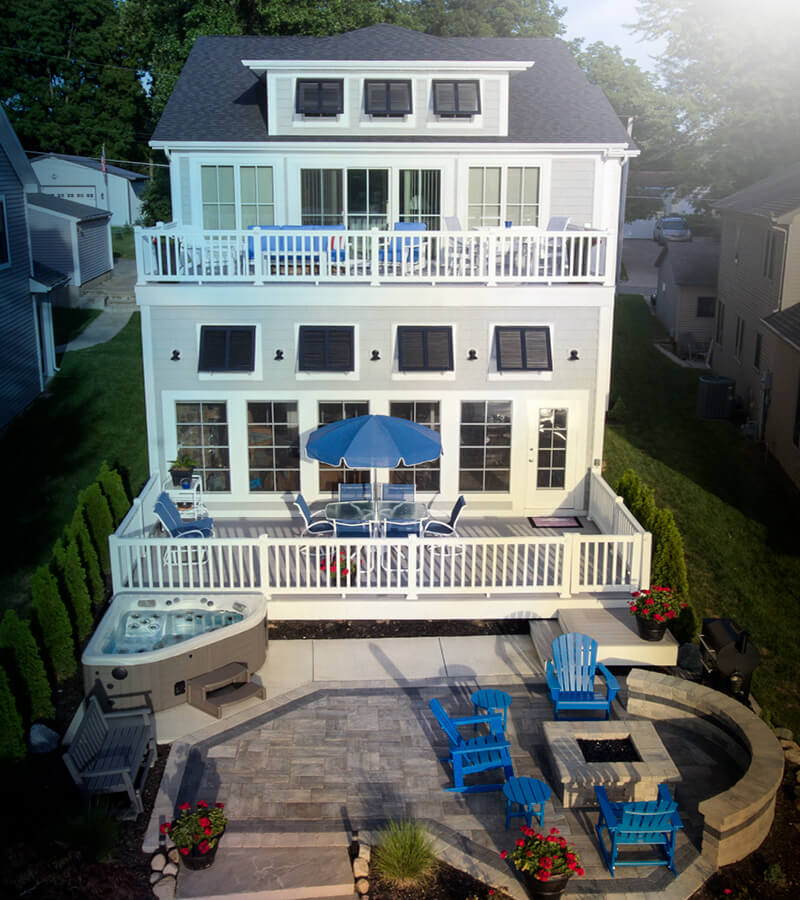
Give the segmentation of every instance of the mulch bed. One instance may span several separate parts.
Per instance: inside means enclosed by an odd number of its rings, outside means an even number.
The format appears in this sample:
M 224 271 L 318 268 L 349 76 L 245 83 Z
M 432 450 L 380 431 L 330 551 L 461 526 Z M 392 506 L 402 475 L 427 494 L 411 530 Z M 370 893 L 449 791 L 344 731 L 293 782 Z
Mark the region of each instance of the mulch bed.
M 401 889 L 385 883 L 370 875 L 369 900 L 489 900 L 488 890 L 487 886 L 466 873 L 440 861 L 433 876 L 420 887 Z M 495 890 L 490 900 L 511 900 L 505 893 Z

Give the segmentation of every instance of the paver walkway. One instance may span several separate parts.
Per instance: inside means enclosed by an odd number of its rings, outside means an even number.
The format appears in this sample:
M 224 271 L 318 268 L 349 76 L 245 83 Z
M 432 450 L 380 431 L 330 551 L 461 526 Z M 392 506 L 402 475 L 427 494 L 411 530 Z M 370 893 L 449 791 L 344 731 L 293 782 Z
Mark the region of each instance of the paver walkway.
M 427 707 L 435 695 L 452 715 L 471 714 L 470 693 L 484 683 L 470 677 L 459 683 L 432 680 L 400 686 L 375 682 L 310 684 L 199 733 L 191 744 L 174 745 L 150 828 L 151 832 L 171 813 L 174 803 L 199 799 L 224 802 L 231 821 L 221 853 L 211 871 L 180 874 L 178 896 L 264 896 L 286 872 L 280 868 L 303 842 L 346 844 L 352 829 L 374 831 L 388 819 L 410 817 L 427 824 L 438 840 L 438 851 L 444 859 L 521 899 L 526 895 L 498 853 L 511 847 L 517 833 L 504 828 L 505 809 L 502 793 L 456 794 L 443 790 L 452 782 L 449 767 L 437 759 L 447 753 L 447 742 Z M 564 810 L 555 791 L 545 810 L 545 828 L 558 827 L 578 848 L 587 875 L 570 881 L 569 896 L 687 898 L 712 871 L 698 855 L 701 824 L 697 816 L 697 802 L 728 787 L 739 777 L 731 766 L 721 764 L 712 733 L 700 720 L 657 723 L 656 727 L 683 777 L 677 795 L 686 830 L 679 838 L 677 855 L 678 879 L 662 867 L 641 867 L 621 871 L 612 881 L 601 859 L 593 832 L 598 813 L 586 809 Z M 546 761 L 541 721 L 552 719 L 552 708 L 541 680 L 511 680 L 515 683 L 492 683 L 511 694 L 508 731 L 516 775 L 539 777 L 556 787 Z

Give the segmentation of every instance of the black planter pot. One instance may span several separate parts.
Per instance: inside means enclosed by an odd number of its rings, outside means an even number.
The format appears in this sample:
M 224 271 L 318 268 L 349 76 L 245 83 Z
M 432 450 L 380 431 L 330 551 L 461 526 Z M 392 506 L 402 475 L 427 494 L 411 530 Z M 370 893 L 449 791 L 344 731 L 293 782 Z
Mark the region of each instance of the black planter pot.
M 645 641 L 656 642 L 662 640 L 666 631 L 667 626 L 667 622 L 659 622 L 652 619 L 648 619 L 637 615 L 636 619 L 639 636 Z
M 197 847 L 191 847 L 189 854 L 180 856 L 182 863 L 187 869 L 194 870 L 200 870 L 209 868 L 214 862 L 218 848 L 224 832 L 224 830 L 219 836 L 215 845 L 204 854 L 199 851 Z
M 554 877 L 545 882 L 539 880 L 534 877 L 532 873 L 520 871 L 519 875 L 531 900 L 558 900 L 562 895 L 566 887 L 569 880 L 569 876 Z
M 182 468 L 174 467 L 170 469 L 173 486 L 180 487 L 183 480 L 188 480 L 190 483 L 194 469 L 193 467 L 189 468 Z

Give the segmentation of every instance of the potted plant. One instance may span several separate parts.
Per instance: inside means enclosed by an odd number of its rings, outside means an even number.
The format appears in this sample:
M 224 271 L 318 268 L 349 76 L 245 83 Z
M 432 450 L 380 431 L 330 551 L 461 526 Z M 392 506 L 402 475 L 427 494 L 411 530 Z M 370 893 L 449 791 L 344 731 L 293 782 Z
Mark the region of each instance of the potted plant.
M 199 800 L 194 810 L 187 801 L 179 805 L 180 816 L 171 823 L 163 823 L 160 827 L 160 833 L 169 836 L 179 851 L 183 864 L 190 869 L 204 869 L 210 867 L 213 863 L 220 840 L 228 823 L 224 810 L 224 804 L 218 802 L 212 809 L 205 801 Z
M 176 459 L 171 461 L 169 469 L 174 487 L 181 487 L 183 482 L 187 482 L 191 485 L 191 480 L 194 469 L 198 464 L 194 458 L 188 455 L 183 454 L 179 454 Z
M 641 639 L 649 641 L 658 641 L 662 639 L 666 630 L 669 621 L 677 618 L 681 610 L 688 605 L 673 595 L 671 587 L 651 586 L 648 590 L 632 592 L 633 599 L 629 605 L 630 611 L 636 618 L 637 628 Z
M 510 853 L 504 850 L 500 854 L 503 859 L 510 858 L 518 871 L 530 898 L 549 898 L 553 900 L 561 896 L 570 877 L 584 875 L 584 871 L 574 847 L 561 836 L 557 828 L 552 828 L 547 836 L 527 826 L 521 826 L 522 837 L 516 840 L 515 847 Z

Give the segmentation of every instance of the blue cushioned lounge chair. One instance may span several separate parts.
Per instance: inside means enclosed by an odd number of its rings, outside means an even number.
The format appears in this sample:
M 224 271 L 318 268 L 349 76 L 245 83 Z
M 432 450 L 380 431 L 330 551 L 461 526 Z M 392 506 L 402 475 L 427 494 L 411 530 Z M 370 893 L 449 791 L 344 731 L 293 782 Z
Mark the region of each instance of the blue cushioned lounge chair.
M 294 502 L 303 517 L 305 524 L 303 535 L 326 536 L 332 536 L 335 532 L 333 523 L 326 519 L 318 519 L 315 521 L 308 505 L 302 494 L 298 494 Z

